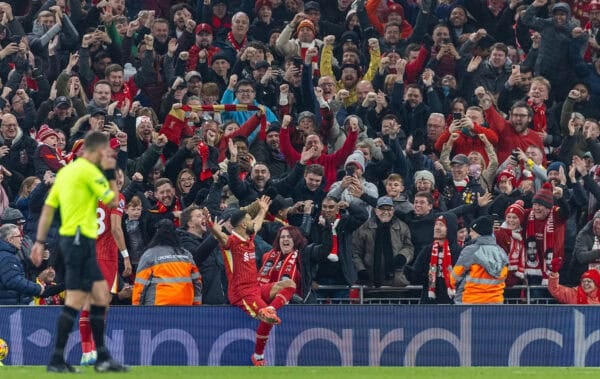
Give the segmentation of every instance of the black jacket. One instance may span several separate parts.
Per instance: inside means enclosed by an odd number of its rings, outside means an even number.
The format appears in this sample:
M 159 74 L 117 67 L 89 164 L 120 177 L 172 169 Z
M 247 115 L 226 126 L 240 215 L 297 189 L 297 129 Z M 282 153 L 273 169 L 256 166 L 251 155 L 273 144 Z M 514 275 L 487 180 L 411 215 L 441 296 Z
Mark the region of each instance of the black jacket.
M 184 248 L 192 254 L 195 264 L 199 269 L 202 276 L 203 285 L 202 296 L 202 300 L 203 304 L 212 305 L 227 304 L 226 290 L 222 281 L 225 271 L 217 240 L 210 234 L 205 238 L 190 233 L 182 229 L 178 229 L 178 235 Z

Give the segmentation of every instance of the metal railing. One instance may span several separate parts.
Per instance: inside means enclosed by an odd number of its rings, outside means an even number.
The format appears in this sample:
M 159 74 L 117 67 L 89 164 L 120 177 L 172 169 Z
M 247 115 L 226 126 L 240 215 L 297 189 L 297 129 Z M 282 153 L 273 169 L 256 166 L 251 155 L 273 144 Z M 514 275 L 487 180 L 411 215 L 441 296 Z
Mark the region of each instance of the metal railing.
M 387 286 L 375 287 L 360 285 L 347 286 L 341 285 L 319 285 L 316 289 L 318 304 L 421 304 L 421 299 L 423 287 L 419 285 L 411 285 L 403 287 L 393 287 Z M 506 288 L 504 295 L 505 299 L 504 304 L 526 305 L 541 304 L 557 304 L 556 300 L 548 293 L 547 286 L 539 285 L 519 285 Z M 349 291 L 349 297 L 323 296 L 325 291 L 345 291 Z

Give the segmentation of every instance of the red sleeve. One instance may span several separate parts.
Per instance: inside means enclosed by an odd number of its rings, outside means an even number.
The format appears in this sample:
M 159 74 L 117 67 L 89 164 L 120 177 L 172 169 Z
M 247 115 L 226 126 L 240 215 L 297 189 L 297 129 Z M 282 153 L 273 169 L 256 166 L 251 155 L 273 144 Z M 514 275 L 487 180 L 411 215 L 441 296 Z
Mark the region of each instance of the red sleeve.
M 248 137 L 256 128 L 260 122 L 260 117 L 256 114 L 254 114 L 238 129 L 229 135 L 225 136 L 222 136 L 219 142 L 219 163 L 225 159 L 225 153 L 228 148 L 228 140 L 237 136 L 241 136 Z
M 442 148 L 443 150 L 443 145 L 448 141 L 451 134 L 447 128 L 443 133 L 439 136 L 434 145 L 434 147 L 437 152 L 441 152 Z
M 111 208 L 110 213 L 112 215 L 117 215 L 122 217 L 124 213 L 125 205 L 125 197 L 120 193 L 118 194 L 119 198 L 118 206 L 114 208 Z
M 289 130 L 289 128 L 282 128 L 280 131 L 280 149 L 286 160 L 286 161 L 290 167 L 294 166 L 300 159 L 300 153 L 295 150 L 291 144 Z
M 291 113 L 291 107 L 288 103 L 288 105 L 280 105 L 278 111 L 279 115 L 279 119 L 283 119 L 283 116 L 286 115 L 290 115 Z
M 358 138 L 358 132 L 350 132 L 347 137 L 342 147 L 338 150 L 332 154 L 327 155 L 326 158 L 328 161 L 329 159 L 333 160 L 335 167 L 339 167 L 343 165 L 348 156 L 354 151 L 356 142 Z
M 41 145 L 39 152 L 40 157 L 49 168 L 52 171 L 56 173 L 59 169 L 63 167 L 63 164 L 59 160 L 56 152 L 47 145 Z
M 368 16 L 369 21 L 374 28 L 380 35 L 384 35 L 384 29 L 383 25 L 379 20 L 377 16 L 376 12 L 381 0 L 368 0 L 365 6 L 365 10 Z
M 493 131 L 498 135 L 502 134 L 506 127 L 510 127 L 508 121 L 503 118 L 497 111 L 493 105 L 491 107 L 484 111 L 485 118 Z
M 324 107 L 326 108 L 320 108 L 321 120 L 320 134 L 324 139 L 326 142 L 328 139 L 328 137 L 332 127 L 333 127 L 333 116 L 332 112 L 330 108 Z
M 416 59 L 406 65 L 405 70 L 405 81 L 410 84 L 411 83 L 415 83 L 419 74 L 423 69 L 427 61 L 429 54 L 428 50 L 425 47 L 421 46 L 419 53 Z
M 484 134 L 492 145 L 496 145 L 497 144 L 499 139 L 497 133 L 492 130 L 488 128 L 486 128 L 476 124 L 474 124 L 474 128 L 473 129 L 474 133 L 478 135 L 480 134 Z

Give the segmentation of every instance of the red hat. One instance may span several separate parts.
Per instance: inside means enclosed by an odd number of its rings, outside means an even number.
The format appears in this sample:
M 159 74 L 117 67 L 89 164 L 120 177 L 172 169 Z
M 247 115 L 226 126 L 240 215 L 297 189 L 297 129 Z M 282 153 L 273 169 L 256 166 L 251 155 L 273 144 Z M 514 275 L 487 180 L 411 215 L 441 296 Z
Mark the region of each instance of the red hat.
M 210 34 L 213 34 L 213 30 L 211 26 L 209 24 L 205 23 L 200 23 L 202 24 L 198 24 L 195 29 L 195 34 L 198 34 L 202 32 L 206 32 Z
M 589 12 L 600 11 L 600 1 L 592 1 L 589 5 Z
M 38 142 L 42 142 L 47 138 L 51 136 L 56 136 L 54 137 L 58 138 L 58 136 L 56 132 L 47 125 L 45 124 L 41 126 L 36 135 L 36 139 Z
M 591 269 L 587 271 L 581 276 L 581 279 L 591 279 L 599 290 L 600 292 L 600 272 L 596 269 Z
M 83 148 L 84 144 L 84 139 L 79 139 L 74 142 L 71 151 L 72 152 L 68 154 L 65 159 L 67 163 L 68 163 L 72 162 L 75 158 L 79 156 Z
M 110 148 L 114 150 L 119 149 L 121 145 L 120 141 L 116 138 L 111 138 L 110 141 Z
M 303 19 L 298 25 L 296 29 L 296 33 L 298 33 L 301 29 L 305 27 L 310 28 L 313 32 L 313 33 L 316 37 L 316 29 L 312 21 L 311 21 L 307 19 Z
M 394 3 L 388 5 L 388 8 L 385 18 L 386 23 L 389 15 L 389 14 L 394 13 L 399 14 L 404 20 L 404 10 L 403 8 L 400 4 Z
M 504 180 L 510 180 L 513 187 L 516 187 L 516 178 L 514 172 L 510 166 L 509 166 L 498 174 L 496 178 L 496 180 L 498 183 Z
M 532 202 L 535 204 L 539 204 L 547 208 L 551 209 L 554 205 L 553 190 L 552 186 L 549 182 L 545 182 L 542 187 L 538 191 L 533 198 Z
M 257 12 L 263 7 L 268 7 L 272 9 L 272 1 L 270 0 L 256 0 L 256 2 L 254 10 L 255 13 L 259 13 Z
M 505 216 L 509 214 L 510 213 L 515 214 L 519 219 L 521 224 L 523 224 L 525 219 L 525 213 L 524 202 L 521 200 L 517 200 L 517 201 L 508 207 L 505 212 Z
M 447 222 L 446 218 L 442 215 L 438 216 L 435 220 L 436 222 L 439 221 L 443 223 L 447 226 Z

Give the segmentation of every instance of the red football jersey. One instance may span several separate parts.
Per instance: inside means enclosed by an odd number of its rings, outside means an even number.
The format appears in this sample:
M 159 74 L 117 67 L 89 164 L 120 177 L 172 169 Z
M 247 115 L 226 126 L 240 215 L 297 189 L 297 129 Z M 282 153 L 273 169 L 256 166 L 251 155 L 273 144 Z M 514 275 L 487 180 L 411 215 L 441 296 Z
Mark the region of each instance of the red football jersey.
M 96 246 L 96 251 L 97 259 L 114 261 L 118 260 L 118 248 L 111 231 L 111 215 L 113 214 L 121 216 L 123 215 L 125 206 L 125 199 L 123 195 L 119 193 L 119 200 L 118 207 L 114 208 L 109 208 L 100 202 L 97 209 L 98 235 Z
M 230 302 L 235 302 L 238 298 L 243 296 L 245 292 L 259 289 L 259 285 L 257 281 L 257 274 L 254 239 L 254 235 L 249 236 L 249 238 L 245 240 L 234 232 L 228 237 L 227 245 L 222 250 L 228 284 L 228 295 Z

